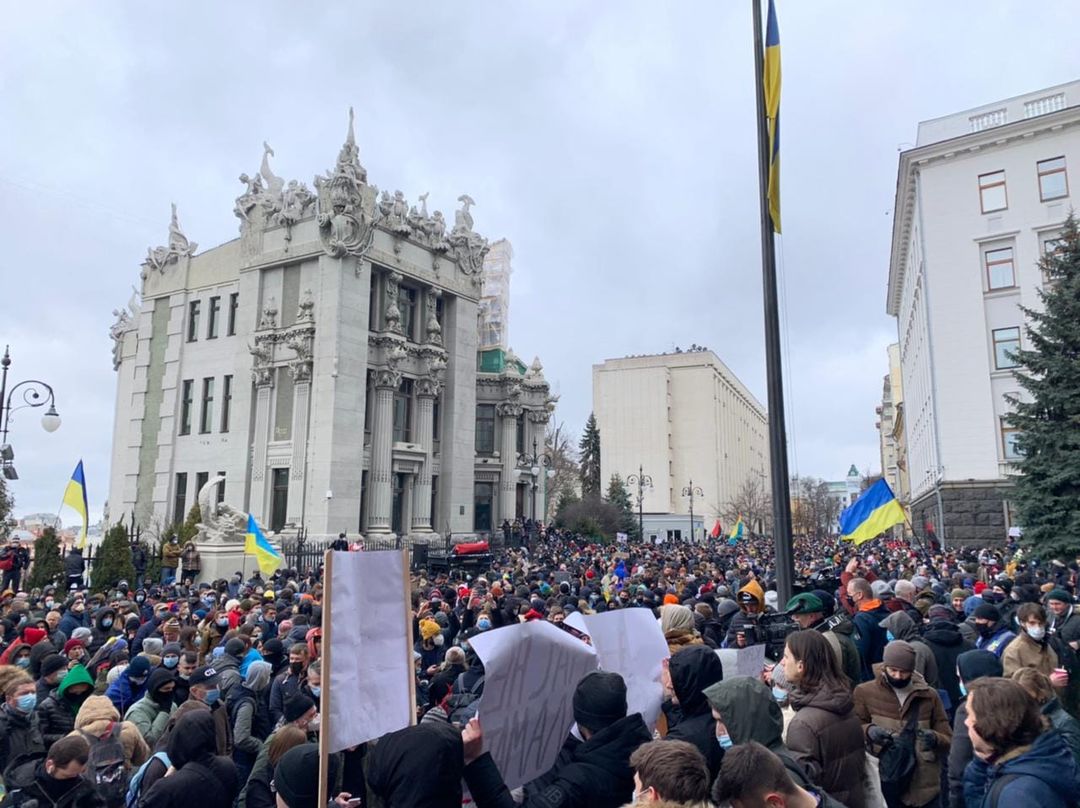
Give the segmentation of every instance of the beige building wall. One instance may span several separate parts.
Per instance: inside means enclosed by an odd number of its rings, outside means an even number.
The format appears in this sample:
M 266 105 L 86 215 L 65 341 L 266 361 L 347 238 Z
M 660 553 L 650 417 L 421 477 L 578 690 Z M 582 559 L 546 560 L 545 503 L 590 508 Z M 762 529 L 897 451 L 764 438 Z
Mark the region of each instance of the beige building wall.
M 707 526 L 749 476 L 760 476 L 768 486 L 767 418 L 764 408 L 711 350 L 698 351 L 612 359 L 593 366 L 593 404 L 601 438 L 601 468 L 604 485 L 616 473 L 625 478 L 640 471 L 652 479 L 652 488 L 644 491 L 643 509 L 646 514 L 688 514 L 690 500 L 681 493 L 691 483 L 703 493 L 694 500 L 694 514 L 705 518 Z M 636 486 L 628 485 L 632 498 L 636 498 Z

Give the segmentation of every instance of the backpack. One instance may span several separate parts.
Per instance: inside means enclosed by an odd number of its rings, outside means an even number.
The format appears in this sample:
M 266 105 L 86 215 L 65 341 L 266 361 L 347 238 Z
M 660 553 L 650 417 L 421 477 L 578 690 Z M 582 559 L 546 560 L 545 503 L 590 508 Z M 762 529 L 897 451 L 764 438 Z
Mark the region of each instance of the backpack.
M 14 566 L 14 553 L 7 549 L 0 551 L 0 571 L 11 571 Z
M 138 803 L 141 796 L 141 784 L 146 771 L 154 759 L 161 761 L 167 768 L 171 766 L 171 762 L 166 752 L 157 752 L 134 772 L 129 783 L 125 803 L 125 808 L 138 808 Z
M 120 722 L 110 722 L 107 730 L 100 738 L 79 730 L 91 746 L 83 778 L 92 784 L 109 808 L 121 808 L 125 805 L 128 787 L 124 748 L 120 738 Z
M 997 808 L 1001 794 L 1005 786 L 1020 776 L 1019 774 L 1006 774 L 996 779 L 991 788 L 989 794 L 989 808 Z
M 470 688 L 452 693 L 448 701 L 449 719 L 451 723 L 462 727 L 466 725 L 470 719 L 476 716 L 485 679 L 485 675 L 481 674 Z
M 916 755 L 915 746 L 919 709 L 919 705 L 913 705 L 912 713 L 901 732 L 893 736 L 879 756 L 879 772 L 882 791 L 889 808 L 898 808 L 902 805 L 901 800 L 908 788 L 916 768 Z

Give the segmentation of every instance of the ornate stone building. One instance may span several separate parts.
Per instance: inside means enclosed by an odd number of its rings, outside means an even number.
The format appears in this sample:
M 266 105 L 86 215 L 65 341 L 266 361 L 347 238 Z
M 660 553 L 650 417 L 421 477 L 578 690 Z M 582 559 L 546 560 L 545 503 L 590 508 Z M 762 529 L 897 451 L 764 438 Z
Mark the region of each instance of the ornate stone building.
M 245 188 L 233 209 L 240 222 L 240 237 L 198 254 L 179 226 L 175 205 L 167 245 L 149 250 L 142 272 L 141 303 L 134 297 L 112 328 L 118 383 L 109 501 L 114 513 L 133 512 L 145 527 L 179 522 L 207 482 L 225 476 L 216 496 L 257 518 L 269 530 L 286 533 L 304 525 L 313 537 L 348 532 L 426 540 L 437 532 L 460 534 L 496 528 L 503 519 L 529 515 L 532 439 L 543 447 L 544 428 L 555 402 L 537 361 L 528 369 L 505 352 L 478 352 L 478 308 L 488 241 L 473 229 L 472 198 L 462 195 L 450 229 L 440 211 L 427 212 L 427 193 L 411 206 L 400 191 L 378 193 L 360 162 L 350 113 L 348 133 L 333 169 L 315 177 L 314 188 L 275 176 L 269 163 L 274 153 L 266 143 L 259 172 L 239 177 Z

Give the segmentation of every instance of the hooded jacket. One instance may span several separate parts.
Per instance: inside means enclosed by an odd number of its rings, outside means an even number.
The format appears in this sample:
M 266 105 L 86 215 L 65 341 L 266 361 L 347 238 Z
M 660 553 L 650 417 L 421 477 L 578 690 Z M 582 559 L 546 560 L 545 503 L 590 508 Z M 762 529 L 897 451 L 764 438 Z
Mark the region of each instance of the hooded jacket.
M 57 792 L 54 784 L 60 782 L 50 777 L 46 772 L 43 760 L 33 760 L 17 767 L 8 775 L 6 783 L 8 798 L 4 804 L 17 808 L 36 804 L 40 808 L 105 808 L 105 802 L 90 782 L 80 777 L 62 781 L 67 789 L 56 799 Z
M 153 748 L 161 736 L 175 707 L 171 694 L 166 702 L 162 703 L 156 698 L 163 686 L 173 683 L 176 677 L 172 671 L 164 668 L 157 668 L 151 672 L 147 683 L 146 694 L 129 708 L 124 718 L 138 729 L 149 746 Z
M 628 760 L 636 748 L 652 738 L 640 714 L 634 713 L 615 722 L 569 750 L 568 758 L 552 772 L 547 785 L 541 790 L 526 798 L 522 808 L 617 808 L 632 798 L 634 788 L 633 773 Z M 515 804 L 490 754 L 486 752 L 465 768 L 464 776 L 477 808 L 513 808 Z
M 126 713 L 128 709 L 144 696 L 147 691 L 147 681 L 137 686 L 130 679 L 130 666 L 124 668 L 113 682 L 108 687 L 105 694 L 112 702 L 120 714 Z
M 805 768 L 811 781 L 848 808 L 865 808 L 867 804 L 863 786 L 863 776 L 866 763 L 864 737 L 851 694 L 844 686 L 828 687 L 823 685 L 810 692 L 804 692 L 796 688 L 790 695 L 789 703 L 796 712 L 787 727 L 786 745 L 792 754 Z
M 461 781 L 463 765 L 463 750 L 460 732 L 446 724 L 426 723 L 391 733 L 381 738 L 369 754 L 366 774 L 368 787 L 380 797 L 385 808 L 448 808 L 461 805 L 462 796 Z
M 169 738 L 166 750 L 175 772 L 156 781 L 142 796 L 139 805 L 148 808 L 190 808 L 194 798 L 201 808 L 231 808 L 239 790 L 236 769 L 230 758 L 213 754 L 215 743 L 215 730 L 213 718 L 207 710 L 194 710 L 183 717 L 176 725 Z
M 716 740 L 715 729 L 716 723 L 704 691 L 708 687 L 723 680 L 723 666 L 717 654 L 709 647 L 702 645 L 682 649 L 670 658 L 669 669 L 673 690 L 680 709 L 681 719 L 668 733 L 666 738 L 685 741 L 694 745 L 702 752 L 709 767 L 711 780 L 716 778 L 723 758 L 723 752 Z
M 922 674 L 927 684 L 934 688 L 938 688 L 938 669 L 935 657 L 930 647 L 923 642 L 916 624 L 905 611 L 894 611 L 882 620 L 879 625 L 887 631 L 892 633 L 894 639 L 903 639 L 913 646 L 916 658 L 915 670 Z
M 1014 776 L 999 791 L 997 805 L 1003 808 L 1007 806 L 1037 806 L 1041 808 L 1070 808 L 1076 804 L 1076 796 L 1080 791 L 1080 773 L 1067 745 L 1058 732 L 1049 730 L 1038 737 L 1033 744 L 1010 751 L 992 764 L 975 757 L 966 769 L 963 782 L 965 808 L 991 808 L 991 794 L 995 781 L 1004 776 Z
M 118 636 L 122 633 L 120 628 L 117 624 L 117 619 L 115 610 L 111 608 L 104 608 L 95 616 L 91 632 L 91 639 L 87 652 L 92 656 L 101 648 L 110 637 Z M 112 620 L 111 624 L 107 627 L 102 624 L 107 620 Z
M 89 696 L 82 705 L 75 720 L 75 731 L 69 734 L 80 734 L 80 731 L 99 738 L 109 730 L 110 724 L 120 721 L 120 715 L 110 700 L 103 696 Z M 127 770 L 141 766 L 150 756 L 150 750 L 136 727 L 128 721 L 123 721 L 120 726 L 120 739 L 125 753 L 125 766 Z
M 74 728 L 76 715 L 81 705 L 68 694 L 68 690 L 75 684 L 89 685 L 92 693 L 94 681 L 82 665 L 75 665 L 64 677 L 56 688 L 37 707 L 39 724 L 46 747 L 70 733 Z
M 1053 698 L 1042 707 L 1042 712 L 1049 720 L 1053 728 L 1060 732 L 1076 762 L 1080 767 L 1080 722 L 1065 710 L 1058 699 Z
M 770 688 L 759 679 L 743 676 L 717 683 L 705 689 L 705 695 L 712 709 L 719 713 L 733 743 L 740 744 L 752 741 L 758 742 L 780 757 L 796 784 L 806 788 L 811 784 L 804 768 L 783 743 L 784 718 L 780 707 L 773 697 Z
M 965 639 L 958 626 L 953 622 L 943 619 L 931 620 L 923 635 L 923 641 L 934 654 L 938 676 L 937 686 L 948 693 L 951 705 L 950 710 L 954 710 L 963 698 L 959 689 L 959 680 L 957 676 L 957 658 L 966 651 L 974 650 L 974 644 Z
M 916 741 L 916 767 L 909 786 L 901 799 L 904 805 L 921 806 L 931 801 L 941 792 L 941 761 L 949 751 L 952 733 L 942 702 L 936 691 L 930 687 L 919 673 L 913 673 L 909 692 L 902 707 L 894 690 L 884 679 L 884 666 L 879 664 L 875 668 L 875 678 L 858 686 L 854 691 L 855 709 L 865 733 L 871 724 L 897 733 L 903 730 L 913 711 L 917 711 L 918 716 L 916 728 L 933 730 L 938 741 L 934 749 L 927 751 Z M 881 750 L 875 746 L 872 751 L 876 756 Z
M 725 647 L 733 648 L 738 647 L 737 636 L 740 632 L 745 632 L 747 628 L 756 626 L 758 616 L 765 611 L 765 599 L 764 592 L 760 584 L 752 578 L 748 583 L 738 590 L 736 601 L 739 606 L 739 611 L 733 617 L 729 626 L 724 642 Z M 749 596 L 757 606 L 757 612 L 753 614 L 747 612 L 742 603 L 742 599 Z M 747 637 L 747 645 L 752 644 Z
M 872 680 L 874 676 L 873 666 L 881 662 L 884 648 L 887 643 L 886 630 L 880 626 L 881 621 L 890 616 L 890 612 L 882 605 L 879 599 L 861 601 L 852 620 L 857 631 L 856 642 L 862 664 L 862 678 L 863 682 Z

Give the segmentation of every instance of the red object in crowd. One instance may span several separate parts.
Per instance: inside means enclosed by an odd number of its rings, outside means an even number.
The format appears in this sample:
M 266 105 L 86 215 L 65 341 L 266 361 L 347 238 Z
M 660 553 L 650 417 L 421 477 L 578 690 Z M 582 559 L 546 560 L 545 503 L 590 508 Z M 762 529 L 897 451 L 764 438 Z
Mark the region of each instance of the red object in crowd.
M 987 589 L 987 583 L 979 581 L 974 584 L 973 591 L 975 595 L 981 595 L 983 591 Z
M 722 528 L 721 523 L 719 519 L 717 519 L 710 533 L 710 537 L 714 539 L 719 538 L 722 532 Z
M 454 546 L 454 552 L 459 555 L 474 554 L 480 554 L 489 552 L 489 543 L 486 541 L 480 541 L 476 542 L 461 543 Z

